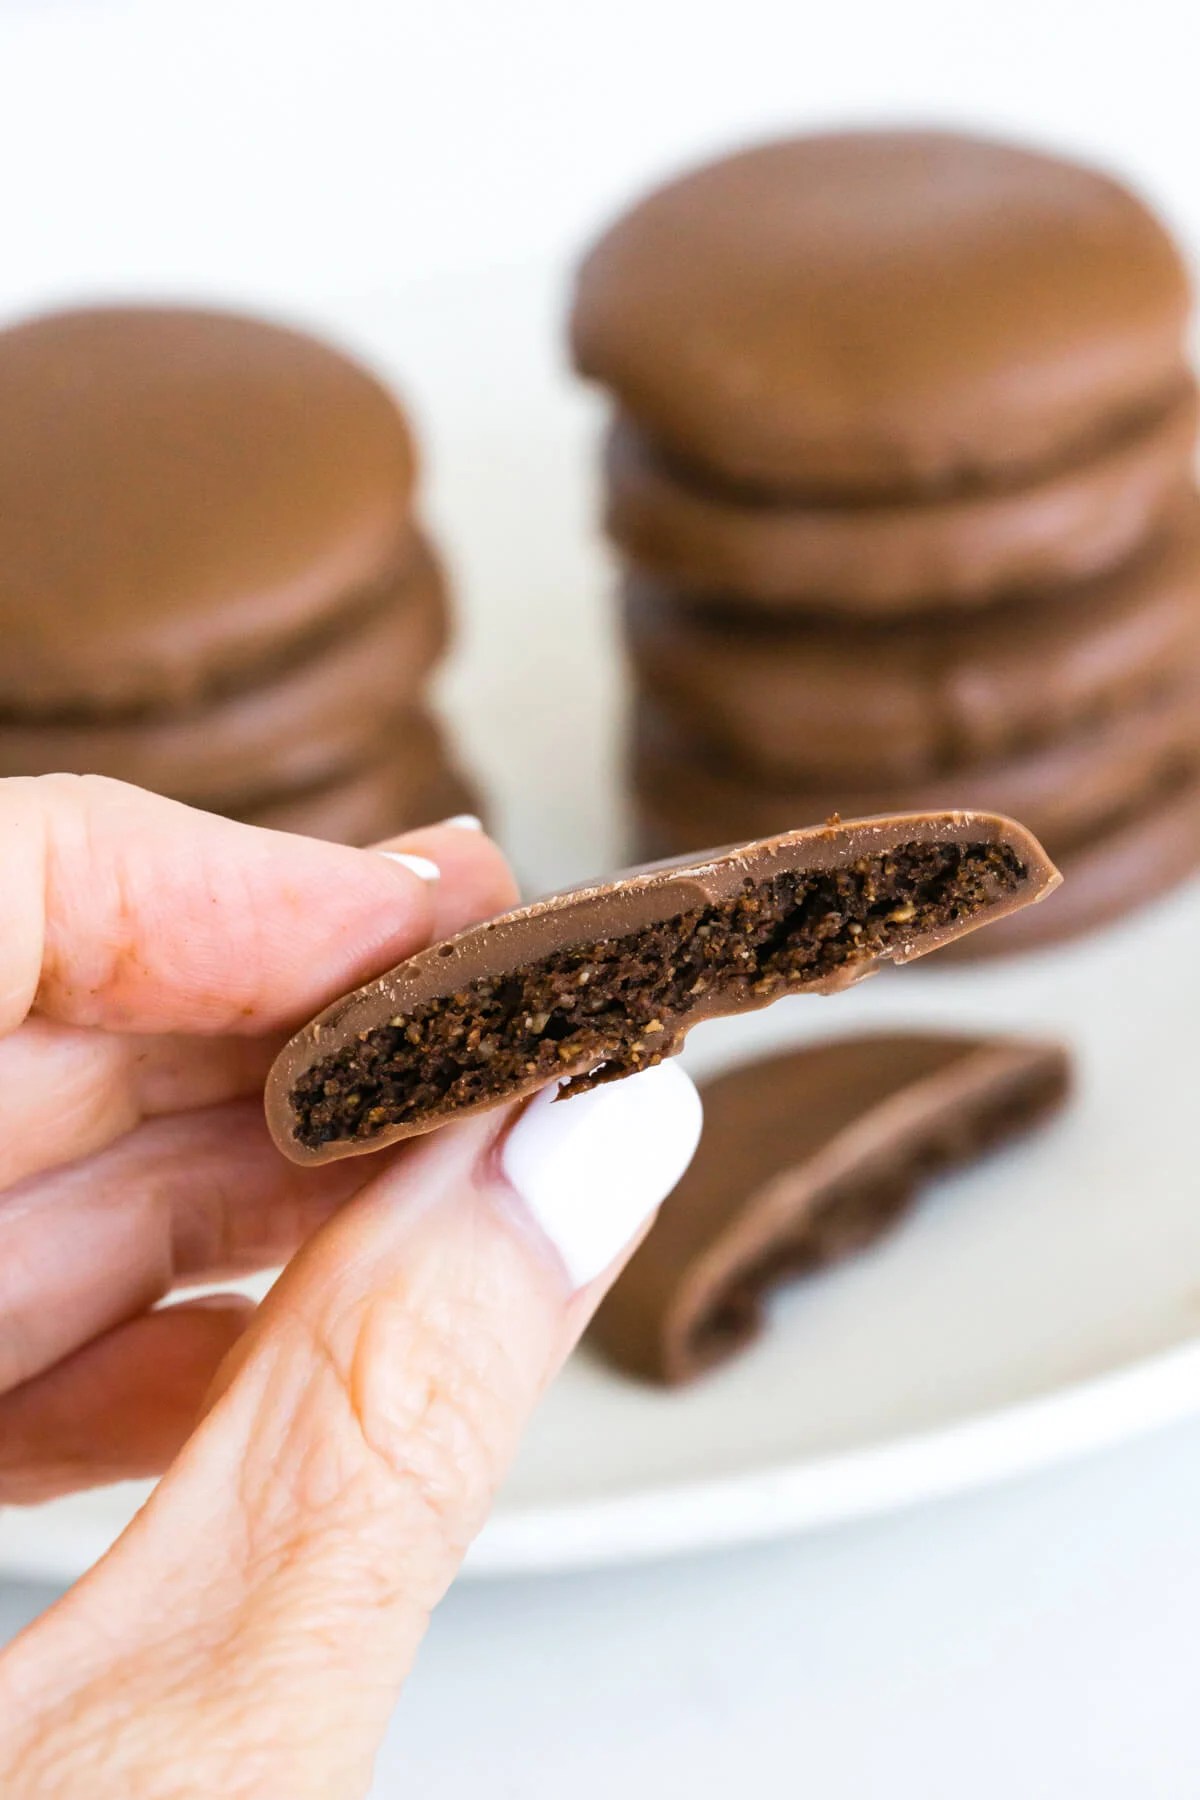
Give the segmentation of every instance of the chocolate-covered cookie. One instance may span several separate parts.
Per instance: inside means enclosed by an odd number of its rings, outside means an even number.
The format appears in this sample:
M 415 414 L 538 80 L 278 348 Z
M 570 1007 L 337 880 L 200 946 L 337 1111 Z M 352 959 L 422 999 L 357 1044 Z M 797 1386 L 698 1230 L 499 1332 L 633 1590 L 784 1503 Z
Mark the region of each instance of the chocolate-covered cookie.
M 1153 803 L 1171 779 L 1200 771 L 1200 672 L 1196 677 L 1023 752 L 923 777 L 861 784 L 830 778 L 819 784 L 776 787 L 715 765 L 704 742 L 691 740 L 654 704 L 644 701 L 635 712 L 630 776 L 642 823 L 639 853 L 651 856 L 681 855 L 714 839 L 733 841 L 819 821 L 836 814 L 849 818 L 898 811 L 944 811 L 961 806 L 1018 816 L 1055 856 L 1144 802 Z
M 1061 587 L 1115 566 L 1151 536 L 1192 483 L 1196 430 L 1196 390 L 1190 379 L 1167 406 L 1092 454 L 1021 486 L 897 501 L 832 504 L 738 495 L 659 453 L 629 417 L 620 419 L 610 435 L 606 460 L 606 524 L 611 537 L 631 562 L 683 594 L 735 596 L 749 608 L 786 612 L 808 608 L 877 617 L 984 604 L 1001 595 L 1028 591 L 1038 604 L 1053 606 Z
M 382 737 L 391 735 L 396 717 L 412 709 L 449 633 L 445 582 L 427 546 L 417 543 L 416 560 L 392 590 L 372 595 L 362 607 L 283 658 L 277 668 L 257 671 L 254 682 L 193 703 L 130 713 L 56 718 L 42 722 L 0 711 L 0 775 L 33 775 L 58 770 L 101 773 L 202 805 L 228 811 L 263 795 L 322 786 L 378 757 Z M 395 789 L 394 776 L 375 784 L 380 793 Z
M 443 731 L 427 713 L 421 712 L 374 721 L 376 737 L 369 761 L 320 784 L 254 799 L 234 807 L 210 802 L 208 810 L 234 813 L 245 822 L 342 843 L 364 845 L 463 812 L 481 813 L 481 803 L 449 757 Z
M 1093 453 L 1162 406 L 1181 378 L 1189 297 L 1186 274 L 1168 233 L 1137 198 L 1105 174 L 1009 144 L 945 132 L 891 130 L 839 133 L 764 144 L 695 170 L 655 191 L 617 221 L 592 249 L 579 272 L 572 323 L 574 355 L 666 449 L 733 482 L 787 496 L 906 495 L 1018 483 Z
M 561 1081 L 566 1095 L 647 1067 L 678 1051 L 689 1028 L 703 1020 L 765 1006 L 787 993 L 839 991 L 890 961 L 906 962 L 1050 893 L 1059 878 L 1034 838 L 1011 820 L 960 813 L 853 822 L 793 833 L 580 887 L 487 921 L 418 954 L 330 1006 L 290 1042 L 272 1068 L 266 1094 L 267 1118 L 279 1148 L 298 1162 L 317 1162 L 372 1149 Z
M 867 625 L 808 617 L 757 625 L 737 614 L 697 613 L 660 585 L 632 578 L 626 586 L 627 646 L 639 684 L 728 763 L 772 784 L 811 784 L 828 777 L 870 783 L 927 775 L 975 761 L 1000 758 L 1081 725 L 1200 669 L 1200 506 L 1193 499 L 1156 543 L 1123 567 L 1036 607 L 1014 602 L 979 612 Z
M 703 1085 L 704 1129 L 697 1155 L 598 1311 L 592 1338 L 616 1365 L 650 1381 L 683 1383 L 737 1354 L 761 1330 L 764 1295 L 777 1284 L 863 1249 L 896 1221 L 931 1175 L 965 1162 L 1042 1122 L 1063 1104 L 1070 1086 L 1070 1062 L 1061 1047 L 1015 1039 L 901 1034 L 843 1039 L 772 1056 L 730 1071 Z
M 300 333 L 245 317 L 180 308 L 113 307 L 49 315 L 0 332 L 0 709 L 11 717 L 62 715 L 192 703 L 228 683 L 270 669 L 282 651 L 361 608 L 368 594 L 395 582 L 411 554 L 409 505 L 415 458 L 406 422 L 389 394 L 355 362 Z

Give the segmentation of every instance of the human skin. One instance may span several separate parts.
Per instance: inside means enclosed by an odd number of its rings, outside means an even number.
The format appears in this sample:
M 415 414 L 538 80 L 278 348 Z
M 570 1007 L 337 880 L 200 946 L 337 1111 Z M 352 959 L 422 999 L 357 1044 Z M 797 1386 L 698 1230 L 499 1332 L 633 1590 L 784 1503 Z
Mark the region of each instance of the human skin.
M 0 1503 L 25 1502 L 119 1478 L 164 1473 L 149 1502 L 103 1560 L 0 1656 L 0 1791 L 10 1800 L 214 1794 L 343 1800 L 366 1792 L 377 1743 L 434 1607 L 484 1518 L 530 1413 L 695 1144 L 694 1096 L 674 1069 L 653 1111 L 658 1154 L 636 1152 L 638 1077 L 561 1107 L 500 1110 L 379 1155 L 301 1170 L 273 1149 L 261 1114 L 261 1080 L 286 1031 L 341 991 L 431 940 L 512 903 L 514 884 L 501 855 L 482 833 L 453 822 L 398 839 L 381 855 L 239 826 L 95 777 L 0 781 L 0 1447 Z M 258 1309 L 234 1294 L 161 1305 L 178 1285 L 211 1284 L 284 1263 L 287 1269 Z M 582 1238 L 569 1201 L 574 1157 L 582 1193 L 611 1189 L 615 1204 Z

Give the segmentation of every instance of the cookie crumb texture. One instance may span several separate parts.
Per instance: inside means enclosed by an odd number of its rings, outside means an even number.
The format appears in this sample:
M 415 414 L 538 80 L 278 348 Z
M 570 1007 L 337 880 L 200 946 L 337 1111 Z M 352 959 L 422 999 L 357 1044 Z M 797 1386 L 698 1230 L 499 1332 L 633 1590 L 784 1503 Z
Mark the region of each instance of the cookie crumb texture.
M 306 1070 L 289 1093 L 296 1142 L 311 1150 L 331 1142 L 367 1141 L 389 1128 L 496 1102 L 532 1079 L 575 1070 L 562 1092 L 569 1096 L 659 1062 L 676 1050 L 694 1017 L 735 1010 L 742 998 L 755 1005 L 819 984 L 842 970 L 895 954 L 925 935 L 953 927 L 1018 889 L 1028 871 L 1006 845 L 968 843 L 909 843 L 838 869 L 809 875 L 786 873 L 751 881 L 732 899 L 664 919 L 630 934 L 584 942 L 429 1001 L 374 1029 Z

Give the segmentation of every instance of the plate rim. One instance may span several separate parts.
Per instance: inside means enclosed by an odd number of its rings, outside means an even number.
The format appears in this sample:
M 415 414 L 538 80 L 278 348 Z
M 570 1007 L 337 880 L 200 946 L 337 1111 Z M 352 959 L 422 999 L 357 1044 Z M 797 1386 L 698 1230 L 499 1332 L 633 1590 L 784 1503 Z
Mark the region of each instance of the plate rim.
M 467 1555 L 462 1575 L 477 1579 L 548 1575 L 660 1561 L 701 1551 L 749 1545 L 887 1514 L 928 1501 L 978 1490 L 1127 1442 L 1200 1413 L 1200 1339 L 1200 1334 L 1092 1377 L 920 1432 L 902 1434 L 854 1449 L 749 1468 L 730 1475 L 655 1484 L 597 1497 L 506 1509 L 502 1499 Z M 10 1579 L 73 1582 L 103 1551 L 94 1524 L 70 1514 L 58 1519 L 35 1507 L 6 1509 L 0 1534 L 0 1576 Z
M 660 1560 L 701 1550 L 745 1545 L 890 1513 L 930 1500 L 964 1494 L 1127 1442 L 1200 1413 L 1200 1339 L 1199 1333 L 1167 1348 L 1024 1399 L 920 1432 L 901 1434 L 859 1448 L 749 1469 L 727 1476 L 658 1484 L 608 1496 L 539 1506 L 498 1508 L 469 1552 L 464 1572 L 479 1578 L 560 1572 Z

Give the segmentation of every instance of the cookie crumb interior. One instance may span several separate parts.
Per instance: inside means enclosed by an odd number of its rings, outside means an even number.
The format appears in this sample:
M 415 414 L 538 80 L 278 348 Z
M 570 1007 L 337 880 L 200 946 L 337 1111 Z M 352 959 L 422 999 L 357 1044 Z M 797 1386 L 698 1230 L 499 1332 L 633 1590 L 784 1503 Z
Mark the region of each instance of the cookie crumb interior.
M 574 1071 L 563 1092 L 574 1094 L 661 1061 L 675 1046 L 692 1013 L 711 1009 L 715 996 L 735 1004 L 739 990 L 764 1002 L 823 980 L 841 970 L 896 951 L 919 936 L 963 922 L 1018 888 L 1028 872 L 1012 848 L 992 843 L 914 842 L 830 871 L 748 878 L 737 895 L 622 935 L 582 942 L 423 1003 L 312 1064 L 298 1079 L 289 1095 L 295 1141 L 311 1150 L 333 1141 L 367 1141 L 392 1127 L 444 1117 Z

